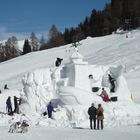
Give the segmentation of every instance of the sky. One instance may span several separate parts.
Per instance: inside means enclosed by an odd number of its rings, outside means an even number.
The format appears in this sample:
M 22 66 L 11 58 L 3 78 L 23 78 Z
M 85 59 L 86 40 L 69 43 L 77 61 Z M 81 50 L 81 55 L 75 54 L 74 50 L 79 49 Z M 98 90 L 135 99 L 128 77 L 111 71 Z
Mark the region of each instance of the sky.
M 34 32 L 38 34 L 42 34 L 46 35 L 51 27 L 52 24 L 55 24 L 58 30 L 63 32 L 65 28 L 73 27 L 77 26 L 80 22 L 84 20 L 86 16 L 89 16 L 92 10 L 95 9 L 100 10 L 104 8 L 106 2 L 107 3 L 108 3 L 112 0 L 0 0 L 0 40 L 7 39 L 7 37 L 14 35 L 18 36 L 18 38 L 23 38 L 29 34 L 29 33 Z

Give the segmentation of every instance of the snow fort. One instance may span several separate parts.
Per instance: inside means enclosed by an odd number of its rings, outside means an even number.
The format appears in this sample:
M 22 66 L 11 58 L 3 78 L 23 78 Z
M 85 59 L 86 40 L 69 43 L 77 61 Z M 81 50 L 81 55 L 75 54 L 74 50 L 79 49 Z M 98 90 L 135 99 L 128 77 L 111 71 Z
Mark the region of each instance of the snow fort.
M 58 67 L 42 69 L 36 70 L 32 72 L 26 74 L 23 78 L 24 91 L 28 101 L 28 103 L 32 109 L 32 110 L 36 111 L 40 110 L 42 106 L 51 100 L 53 100 L 59 105 L 88 105 L 92 102 L 103 102 L 100 96 L 101 91 L 103 87 L 107 92 L 110 98 L 112 97 L 116 97 L 118 101 L 123 100 L 127 100 L 131 101 L 131 94 L 127 86 L 126 80 L 124 78 L 122 74 L 123 72 L 123 67 L 121 66 L 105 66 L 89 65 L 88 62 L 84 61 L 84 57 L 77 51 L 75 51 L 70 58 L 70 63 Z M 108 74 L 112 74 L 111 75 L 115 80 L 115 90 L 114 92 L 110 92 L 111 86 L 112 86 L 110 82 L 109 81 Z

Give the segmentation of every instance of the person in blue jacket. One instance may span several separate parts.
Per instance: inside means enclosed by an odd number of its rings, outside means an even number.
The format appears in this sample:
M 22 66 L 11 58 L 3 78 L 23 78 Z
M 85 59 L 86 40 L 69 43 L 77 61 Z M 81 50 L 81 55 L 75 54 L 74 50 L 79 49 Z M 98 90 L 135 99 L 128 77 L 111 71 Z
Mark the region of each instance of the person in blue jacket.
M 54 111 L 55 112 L 51 102 L 50 101 L 47 107 L 48 117 L 48 118 L 52 118 L 52 112 Z

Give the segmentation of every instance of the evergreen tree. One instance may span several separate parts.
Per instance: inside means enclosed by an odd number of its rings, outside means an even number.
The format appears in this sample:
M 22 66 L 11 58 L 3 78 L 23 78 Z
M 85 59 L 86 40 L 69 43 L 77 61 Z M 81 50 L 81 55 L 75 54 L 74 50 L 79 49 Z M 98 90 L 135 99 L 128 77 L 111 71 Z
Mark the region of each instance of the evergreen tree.
M 86 37 L 91 35 L 90 32 L 89 19 L 89 17 L 86 17 L 83 23 L 83 28 L 84 34 Z
M 69 29 L 66 28 L 63 35 L 65 43 L 67 44 L 71 43 L 70 34 L 70 33 Z
M 72 38 L 72 42 L 78 42 L 83 39 L 85 38 L 85 36 L 83 32 L 80 27 L 77 27 L 75 30 L 74 34 Z
M 31 52 L 31 47 L 27 38 L 24 43 L 23 50 L 23 54 L 26 54 Z

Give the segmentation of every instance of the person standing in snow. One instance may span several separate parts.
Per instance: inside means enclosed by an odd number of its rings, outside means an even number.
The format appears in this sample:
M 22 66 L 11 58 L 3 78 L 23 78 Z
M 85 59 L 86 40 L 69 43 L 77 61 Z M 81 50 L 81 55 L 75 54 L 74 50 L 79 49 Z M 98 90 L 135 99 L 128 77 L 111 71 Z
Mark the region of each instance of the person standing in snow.
M 6 101 L 6 107 L 9 115 L 10 114 L 12 113 L 12 107 L 11 98 L 10 95 Z
M 55 112 L 51 102 L 49 102 L 49 104 L 47 106 L 48 118 L 52 118 L 52 112 Z
M 96 129 L 96 117 L 97 111 L 95 107 L 94 108 L 94 103 L 92 103 L 91 106 L 90 108 L 89 106 L 88 113 L 90 121 L 90 127 L 92 130 L 92 122 L 94 122 L 94 129 Z
M 20 98 L 17 98 L 15 95 L 14 97 L 14 112 L 18 114 L 19 114 L 19 106 Z
M 101 129 L 103 130 L 103 124 L 104 114 L 103 113 L 104 111 L 101 105 L 102 104 L 98 104 L 97 113 L 97 128 L 99 131 L 99 125 L 101 125 Z
M 5 91 L 7 89 L 9 89 L 6 83 L 4 87 Z
M 91 74 L 87 77 L 89 77 L 91 90 L 92 91 L 94 79 L 93 80 L 93 75 Z
M 108 74 L 110 85 L 111 83 L 111 91 L 110 89 L 111 92 L 115 92 L 115 79 L 110 76 L 112 75 Z

